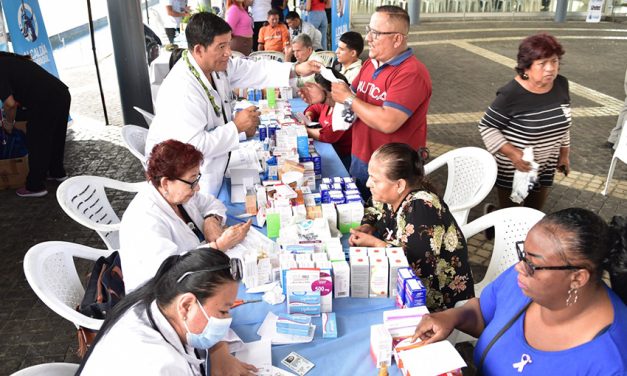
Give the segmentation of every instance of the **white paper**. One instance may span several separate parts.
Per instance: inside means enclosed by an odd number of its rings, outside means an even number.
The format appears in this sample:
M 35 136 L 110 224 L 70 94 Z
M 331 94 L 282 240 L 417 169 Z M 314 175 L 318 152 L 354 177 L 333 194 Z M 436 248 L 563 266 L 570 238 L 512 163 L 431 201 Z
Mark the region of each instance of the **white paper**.
M 273 345 L 301 343 L 307 343 L 312 341 L 315 331 L 315 325 L 311 325 L 309 335 L 307 336 L 300 336 L 277 333 L 276 328 L 277 315 L 269 311 L 266 317 L 260 327 L 257 333 L 263 339 L 269 339 Z
M 320 70 L 320 73 L 324 79 L 325 78 L 328 81 L 332 82 L 330 83 L 340 82 L 340 80 L 336 77 L 335 76 L 330 68 L 326 67 Z
M 271 375 L 272 366 L 271 345 L 270 341 L 262 339 L 258 341 L 243 344 L 240 350 L 235 353 L 235 357 L 242 362 L 253 365 L 260 370 L 264 370 L 265 373 L 258 372 L 257 375 Z
M 345 107 L 343 103 L 338 103 L 336 102 L 333 109 L 332 118 L 332 127 L 333 131 L 341 131 L 348 130 L 352 125 L 352 123 L 349 123 L 344 120 L 343 113 Z
M 244 344 L 240 337 L 231 329 L 230 328 L 225 337 L 223 337 L 222 341 L 227 342 L 228 346 L 229 346 L 229 350 L 231 353 L 239 350 Z
M 445 340 L 409 350 L 403 351 L 399 354 L 405 369 L 413 376 L 436 376 L 466 366 L 465 362 L 450 342 Z
M 255 287 L 247 290 L 246 293 L 250 294 L 255 293 L 264 293 L 273 289 L 277 284 L 277 281 Z
M 245 185 L 232 184 L 231 187 L 231 193 L 230 198 L 232 203 L 244 203 L 245 201 L 246 192 L 244 186 Z

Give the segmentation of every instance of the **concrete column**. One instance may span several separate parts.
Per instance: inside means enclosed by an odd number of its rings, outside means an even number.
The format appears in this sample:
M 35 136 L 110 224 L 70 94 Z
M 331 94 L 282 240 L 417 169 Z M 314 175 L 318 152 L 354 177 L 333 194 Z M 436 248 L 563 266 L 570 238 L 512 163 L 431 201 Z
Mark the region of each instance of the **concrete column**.
M 110 27 L 114 51 L 114 55 L 118 78 L 123 116 L 125 124 L 133 124 L 147 127 L 148 125 L 140 114 L 134 110 L 133 105 L 154 113 L 150 88 L 144 35 L 140 4 L 140 0 L 107 0 Z
M 557 0 L 556 9 L 554 20 L 554 21 L 558 23 L 562 23 L 565 22 L 566 18 L 568 4 L 568 0 Z
M 410 25 L 415 25 L 419 24 L 420 18 L 421 1 L 419 0 L 408 0 L 408 12 L 410 19 Z

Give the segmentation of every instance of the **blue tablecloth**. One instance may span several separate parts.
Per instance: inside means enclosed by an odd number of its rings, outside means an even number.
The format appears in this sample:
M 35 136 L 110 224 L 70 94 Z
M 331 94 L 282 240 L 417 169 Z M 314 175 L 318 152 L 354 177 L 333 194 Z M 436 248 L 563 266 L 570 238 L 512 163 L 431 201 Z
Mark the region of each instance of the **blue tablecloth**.
M 316 366 L 306 375 L 376 375 L 377 371 L 370 354 L 370 325 L 381 324 L 383 319 L 383 311 L 395 309 L 393 299 L 381 298 L 364 299 L 354 298 L 333 299 L 333 311 L 336 315 L 338 333 L 338 337 L 334 339 L 322 338 L 321 319 L 316 317 L 311 321 L 317 326 L 313 342 L 302 344 L 272 346 L 272 362 L 274 366 L 288 370 L 280 361 L 291 352 L 294 351 L 313 362 Z M 286 310 L 286 303 L 272 306 L 264 302 L 244 304 L 231 310 L 233 318 L 232 329 L 246 342 L 258 341 L 260 338 L 256 333 L 269 310 L 277 314 Z M 246 294 L 242 284 L 237 298 L 252 299 L 259 299 L 260 294 Z M 390 367 L 389 371 L 390 375 L 401 375 L 397 367 Z
M 345 298 L 333 300 L 333 311 L 336 315 L 338 334 L 338 339 L 322 339 L 321 318 L 313 318 L 316 329 L 313 341 L 304 344 L 272 346 L 272 365 L 288 370 L 280 361 L 293 350 L 313 362 L 315 366 L 307 375 L 328 375 L 333 373 L 337 375 L 374 375 L 378 372 L 370 355 L 370 326 L 382 323 L 383 311 L 395 309 L 393 299 L 374 298 L 370 299 Z M 261 339 L 256 333 L 269 311 L 276 314 L 286 311 L 286 303 L 272 306 L 264 302 L 246 304 L 235 308 L 231 312 L 233 319 L 232 329 L 247 343 Z M 315 146 L 322 159 L 322 173 L 323 177 L 349 176 L 331 144 L 316 141 Z M 225 181 L 218 197 L 227 207 L 228 215 L 234 216 L 245 212 L 244 204 L 235 204 L 230 202 L 230 185 Z M 245 294 L 245 286 L 241 284 L 237 298 L 248 299 L 260 299 L 261 294 Z M 301 99 L 291 100 L 293 111 L 303 111 L 307 106 Z M 391 375 L 400 375 L 400 371 L 395 367 L 389 369 Z M 347 236 L 344 235 L 342 243 L 347 247 Z M 233 217 L 226 222 L 230 224 L 236 223 Z M 258 230 L 266 235 L 266 227 Z

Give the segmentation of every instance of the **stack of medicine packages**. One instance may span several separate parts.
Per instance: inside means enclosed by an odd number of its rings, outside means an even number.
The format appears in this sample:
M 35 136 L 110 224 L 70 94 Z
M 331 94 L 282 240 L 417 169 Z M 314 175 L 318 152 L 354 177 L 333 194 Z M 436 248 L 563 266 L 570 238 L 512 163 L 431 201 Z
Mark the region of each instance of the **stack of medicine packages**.
M 323 212 L 331 212 L 331 208 L 335 207 L 333 211 L 338 213 L 336 219 L 328 218 L 330 222 L 330 227 L 339 229 L 342 234 L 348 234 L 351 228 L 359 227 L 364 214 L 363 200 L 352 177 L 334 177 L 332 178 L 322 178 L 319 189 L 320 197 L 322 204 Z
M 349 296 L 350 270 L 345 258 L 339 238 L 329 238 L 320 248 L 303 245 L 284 246 L 284 251 L 279 256 L 283 289 L 287 299 L 287 316 L 282 320 L 277 321 L 277 332 L 282 333 L 279 329 L 279 322 L 288 322 L 291 328 L 295 327 L 294 321 L 300 321 L 300 333 L 305 333 L 303 323 L 310 322 L 311 317 L 322 317 L 323 338 L 337 338 L 337 331 L 335 315 L 332 311 L 332 298 L 344 298 Z M 307 316 L 309 320 L 301 318 L 297 320 L 292 316 Z M 296 334 L 295 331 L 288 334 Z
M 398 247 L 389 247 L 385 248 L 371 247 L 350 247 L 349 251 L 350 271 L 351 278 L 350 285 L 351 297 L 364 298 L 394 298 L 398 295 L 397 284 L 398 269 L 409 269 L 407 259 L 402 248 Z

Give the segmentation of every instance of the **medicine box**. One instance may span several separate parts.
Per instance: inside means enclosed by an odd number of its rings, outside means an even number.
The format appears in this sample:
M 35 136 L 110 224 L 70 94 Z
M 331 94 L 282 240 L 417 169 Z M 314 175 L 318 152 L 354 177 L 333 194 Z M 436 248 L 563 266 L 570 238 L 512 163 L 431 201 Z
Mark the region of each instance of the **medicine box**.
M 397 276 L 397 291 L 403 306 L 405 302 L 405 289 L 407 280 L 416 278 L 415 274 L 411 268 L 407 267 L 408 268 L 399 268 Z
M 386 252 L 385 248 L 377 247 L 368 247 L 367 250 L 368 256 L 373 256 L 386 257 Z
M 362 247 L 350 247 L 349 250 L 349 258 L 353 259 L 353 256 L 367 257 L 368 253 L 368 248 Z
M 290 314 L 299 314 L 319 317 L 321 312 L 320 295 L 319 291 L 311 292 L 313 291 L 293 291 L 287 293 L 287 312 Z
M 364 255 L 363 257 L 356 256 L 350 260 L 350 296 L 356 298 L 369 298 L 370 272 L 370 265 L 368 257 Z
M 404 301 L 407 308 L 422 306 L 426 305 L 426 289 L 422 283 L 419 279 L 410 279 L 406 281 L 405 293 L 405 297 Z
M 335 313 L 330 312 L 328 313 L 322 313 L 322 319 L 321 317 L 322 322 L 323 338 L 337 338 L 338 333 L 337 330 L 337 326 Z
M 429 313 L 428 309 L 424 306 L 410 308 L 384 311 L 383 316 L 383 324 L 395 341 L 396 340 L 408 337 L 413 335 L 417 326 L 424 315 Z
M 303 315 L 295 315 L 284 313 L 279 313 L 277 318 L 276 325 L 276 332 L 284 334 L 289 334 L 301 336 L 308 336 L 311 324 L 311 317 Z
M 369 298 L 386 298 L 388 295 L 388 288 L 389 284 L 388 279 L 388 258 L 384 255 L 371 256 L 369 257 L 370 265 L 370 281 Z
M 371 326 L 370 347 L 371 356 L 377 368 L 380 368 L 385 365 L 388 369 L 391 365 L 392 349 L 392 338 L 388 331 L 382 324 L 381 324 Z
M 408 262 L 404 255 L 397 255 L 388 258 L 389 264 L 389 288 L 388 292 L 390 297 L 395 297 L 398 293 L 396 286 L 397 282 L 397 278 L 394 277 L 398 275 L 398 271 L 400 268 L 404 268 L 408 267 Z
M 331 312 L 332 310 L 333 287 L 332 268 L 331 262 L 327 261 L 323 261 L 315 263 L 320 272 L 320 277 L 318 281 L 314 282 L 313 287 L 312 287 L 314 291 L 319 291 L 320 295 L 320 312 Z
M 350 269 L 349 264 L 345 261 L 332 261 L 333 274 L 333 278 L 334 298 L 344 298 L 349 297 L 350 287 Z
M 406 257 L 405 253 L 402 247 L 390 247 L 385 249 L 387 257 L 390 258 L 401 257 Z

